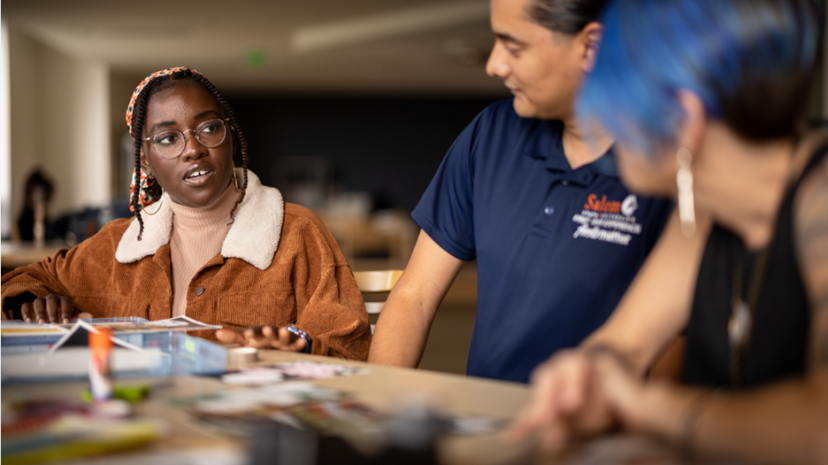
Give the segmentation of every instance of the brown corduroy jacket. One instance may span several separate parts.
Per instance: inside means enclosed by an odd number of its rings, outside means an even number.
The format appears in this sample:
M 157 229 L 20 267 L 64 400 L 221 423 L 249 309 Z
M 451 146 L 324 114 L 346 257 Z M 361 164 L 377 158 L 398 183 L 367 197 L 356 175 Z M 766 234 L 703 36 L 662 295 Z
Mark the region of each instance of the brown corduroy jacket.
M 313 341 L 311 353 L 366 360 L 371 337 L 368 316 L 351 270 L 330 232 L 315 215 L 304 207 L 284 202 L 278 190 L 262 186 L 254 174 L 250 172 L 248 189 L 219 254 L 203 266 L 192 279 L 187 290 L 186 315 L 197 320 L 231 329 L 261 325 L 285 326 L 292 323 L 309 334 Z M 138 242 L 138 223 L 134 220 L 114 220 L 92 237 L 71 249 L 65 249 L 41 262 L 16 269 L 2 277 L 3 312 L 6 299 L 28 292 L 42 298 L 51 293 L 72 297 L 76 309 L 90 313 L 95 317 L 119 317 L 134 316 L 157 320 L 171 317 L 172 300 L 170 238 L 172 211 L 166 198 L 155 216 L 143 215 L 145 226 L 142 240 Z M 214 339 L 214 331 L 190 333 Z

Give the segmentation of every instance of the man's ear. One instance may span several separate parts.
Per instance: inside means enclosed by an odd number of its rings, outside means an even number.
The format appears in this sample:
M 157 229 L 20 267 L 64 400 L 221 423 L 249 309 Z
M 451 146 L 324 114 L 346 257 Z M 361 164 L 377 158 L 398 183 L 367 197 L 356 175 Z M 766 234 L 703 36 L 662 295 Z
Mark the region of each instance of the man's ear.
M 689 90 L 682 89 L 677 92 L 676 98 L 679 104 L 685 112 L 685 118 L 679 129 L 676 142 L 682 147 L 688 149 L 691 153 L 695 155 L 701 144 L 707 124 L 706 111 L 704 104 L 697 94 Z
M 595 65 L 603 34 L 603 26 L 597 22 L 589 22 L 578 35 L 578 39 L 582 45 L 583 54 L 582 52 L 583 71 L 587 73 L 591 72 Z

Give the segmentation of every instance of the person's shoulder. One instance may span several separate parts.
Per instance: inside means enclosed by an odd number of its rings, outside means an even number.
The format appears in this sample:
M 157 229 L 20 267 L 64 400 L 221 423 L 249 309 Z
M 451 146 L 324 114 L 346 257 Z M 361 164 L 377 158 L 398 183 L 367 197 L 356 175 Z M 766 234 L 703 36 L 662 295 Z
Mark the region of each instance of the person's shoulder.
M 524 118 L 517 114 L 513 105 L 513 99 L 494 102 L 478 114 L 474 121 L 469 125 L 464 133 L 476 146 L 483 147 L 485 151 L 493 152 L 499 156 L 506 149 L 518 143 L 529 143 L 540 134 L 550 135 L 555 133 L 556 122 L 549 120 L 542 120 L 534 118 Z M 551 126 L 551 132 L 547 129 L 541 130 L 546 126 Z
M 284 202 L 285 216 L 286 218 L 290 217 L 293 219 L 298 219 L 305 220 L 313 222 L 318 220 L 318 216 L 313 212 L 309 209 L 301 205 L 288 202 Z
M 794 173 L 800 173 L 795 176 L 801 178 L 800 185 L 794 194 L 793 205 L 793 223 L 799 242 L 806 242 L 814 239 L 821 234 L 815 234 L 822 224 L 828 223 L 828 154 L 828 134 L 824 131 L 815 131 L 804 138 L 800 143 L 800 148 L 794 159 Z M 805 167 L 814 164 L 808 172 L 803 174 Z
M 815 289 L 824 288 L 828 274 L 828 259 L 823 252 L 828 241 L 828 172 L 828 138 L 819 136 L 808 150 L 807 163 L 808 171 L 800 175 L 801 183 L 794 194 L 792 212 L 793 240 L 799 264 L 805 283 Z
M 484 111 L 484 113 L 499 114 L 518 117 L 516 113 L 515 114 L 513 103 L 514 99 L 508 99 L 495 102 L 488 106 Z
M 814 205 L 827 206 L 824 202 L 828 202 L 828 154 L 828 136 L 814 141 L 808 151 L 808 156 L 795 161 L 795 164 L 807 165 L 813 162 L 815 157 L 821 157 L 808 173 L 804 173 L 800 187 L 796 193 L 797 199 L 797 212 L 802 213 L 809 211 L 816 206 Z M 800 172 L 804 170 L 804 166 L 794 169 Z
M 514 111 L 513 99 L 509 99 L 496 102 L 485 108 L 478 116 L 479 120 L 488 122 L 490 124 L 498 124 L 521 125 L 531 121 L 531 119 L 522 118 Z
M 311 210 L 303 206 L 288 202 L 284 202 L 285 222 L 285 226 L 295 225 L 303 229 L 310 228 L 322 231 L 327 231 L 327 228 L 319 217 Z
M 285 216 L 282 241 L 287 243 L 294 244 L 291 249 L 302 243 L 301 249 L 318 249 L 323 255 L 327 256 L 332 260 L 331 264 L 347 264 L 344 258 L 336 245 L 336 241 L 331 232 L 321 219 L 311 210 L 301 205 L 285 202 Z

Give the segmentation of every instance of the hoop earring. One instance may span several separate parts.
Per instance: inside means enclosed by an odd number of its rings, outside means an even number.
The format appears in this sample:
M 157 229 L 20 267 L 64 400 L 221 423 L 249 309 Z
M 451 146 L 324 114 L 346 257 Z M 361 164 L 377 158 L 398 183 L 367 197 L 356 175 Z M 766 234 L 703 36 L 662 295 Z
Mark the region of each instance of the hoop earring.
M 679 215 L 681 226 L 681 230 L 686 237 L 691 237 L 694 233 L 696 228 L 695 215 L 693 185 L 693 175 L 691 169 L 692 155 L 689 150 L 684 147 L 680 147 L 677 152 L 676 157 L 679 166 L 676 177 L 676 182 L 678 190 L 678 201 Z
M 235 166 L 233 166 L 233 171 L 232 169 L 233 176 L 233 180 L 236 190 L 238 190 L 238 184 L 235 170 Z
M 144 208 L 140 209 L 149 216 L 153 216 L 159 212 L 163 205 L 164 197 L 163 198 L 164 191 L 163 187 L 162 189 L 161 187 L 161 200 L 158 205 L 158 207 L 155 212 L 151 213 Z

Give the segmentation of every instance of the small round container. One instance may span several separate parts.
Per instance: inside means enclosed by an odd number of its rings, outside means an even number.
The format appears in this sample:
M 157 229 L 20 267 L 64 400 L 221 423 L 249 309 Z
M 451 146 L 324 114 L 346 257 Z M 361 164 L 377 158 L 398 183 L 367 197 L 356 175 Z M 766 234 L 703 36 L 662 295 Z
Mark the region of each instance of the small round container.
M 228 349 L 228 364 L 238 367 L 243 367 L 258 361 L 258 349 L 250 347 L 239 347 L 239 348 Z

